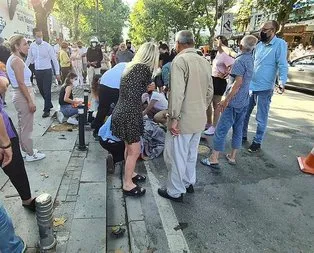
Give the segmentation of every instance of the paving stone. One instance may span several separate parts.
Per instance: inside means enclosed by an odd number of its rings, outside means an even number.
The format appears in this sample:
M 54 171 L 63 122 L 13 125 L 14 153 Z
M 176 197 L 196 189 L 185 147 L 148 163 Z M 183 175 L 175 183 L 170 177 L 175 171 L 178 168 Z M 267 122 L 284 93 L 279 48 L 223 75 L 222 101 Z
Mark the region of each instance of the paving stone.
M 96 160 L 93 160 L 85 159 L 81 177 L 81 181 L 84 182 L 94 182 L 105 181 L 106 179 L 106 166 L 105 161 L 104 159 L 102 163 L 100 159 Z
M 121 171 L 122 167 L 121 164 L 116 164 L 115 169 L 115 170 L 114 174 L 108 174 L 107 172 L 107 188 L 110 189 L 122 189 L 122 184 Z
M 126 220 L 125 214 L 125 204 L 123 196 L 121 189 L 108 189 L 107 202 L 107 220 L 108 226 L 113 226 L 121 224 L 125 224 Z
M 147 250 L 149 247 L 149 239 L 147 235 L 147 231 L 146 229 L 145 222 L 143 221 L 134 221 L 129 223 L 130 243 L 131 247 L 131 251 L 132 253 L 136 253 L 147 252 Z
M 137 221 L 144 220 L 144 216 L 141 204 L 139 200 L 135 198 L 126 198 L 125 200 L 126 204 L 128 219 L 129 223 L 131 221 Z
M 66 202 L 76 202 L 78 197 L 77 195 L 67 195 L 66 198 Z
M 82 158 L 76 157 L 72 158 L 72 156 L 69 162 L 68 167 L 83 167 L 84 159 Z
M 106 218 L 106 182 L 100 183 L 80 183 L 79 195 L 76 206 L 74 218 Z
M 66 252 L 71 253 L 83 252 L 90 253 L 95 253 L 106 252 L 106 222 L 105 218 L 103 219 L 74 219 L 72 225 L 71 233 Z
M 126 226 L 122 226 L 122 228 L 126 230 L 125 234 L 121 237 L 118 238 L 114 236 L 111 234 L 112 228 L 113 227 L 107 227 L 107 253 L 115 253 L 117 252 L 122 253 L 126 253 L 130 252 L 129 246 L 128 231 Z

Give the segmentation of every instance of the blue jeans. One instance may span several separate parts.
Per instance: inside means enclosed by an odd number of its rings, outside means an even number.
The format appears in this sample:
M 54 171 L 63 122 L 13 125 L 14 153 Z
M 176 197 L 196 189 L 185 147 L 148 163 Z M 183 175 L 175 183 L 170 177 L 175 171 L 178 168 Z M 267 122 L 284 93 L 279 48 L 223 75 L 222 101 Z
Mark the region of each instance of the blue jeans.
M 50 112 L 50 109 L 54 107 L 53 106 L 51 100 L 51 96 L 52 76 L 52 69 L 48 69 L 44 70 L 36 70 L 35 72 L 37 84 L 39 90 L 41 95 L 44 99 L 44 112 Z
M 220 152 L 224 151 L 225 145 L 225 139 L 231 127 L 233 128 L 232 141 L 232 148 L 234 149 L 238 149 L 241 147 L 242 143 L 242 134 L 244 119 L 246 115 L 247 107 L 237 108 L 230 107 L 228 106 L 221 115 L 217 125 L 216 128 L 213 141 L 214 145 L 214 150 Z
M 60 108 L 60 110 L 65 117 L 71 117 L 77 114 L 78 114 L 78 108 L 73 108 L 72 105 L 61 105 Z
M 8 215 L 5 209 L 1 203 L 0 204 L 0 252 L 3 253 L 21 253 L 23 249 L 24 245 L 24 244 L 21 238 L 15 235 L 15 233 L 11 218 Z
M 271 99 L 273 95 L 273 90 L 266 90 L 264 91 L 255 91 L 250 95 L 249 104 L 244 122 L 243 131 L 243 137 L 247 137 L 249 120 L 250 120 L 250 116 L 255 106 L 257 105 L 257 112 L 256 116 L 257 126 L 256 134 L 253 140 L 253 142 L 258 143 L 256 144 L 261 144 L 265 135 L 268 121 L 268 117 L 270 108 Z

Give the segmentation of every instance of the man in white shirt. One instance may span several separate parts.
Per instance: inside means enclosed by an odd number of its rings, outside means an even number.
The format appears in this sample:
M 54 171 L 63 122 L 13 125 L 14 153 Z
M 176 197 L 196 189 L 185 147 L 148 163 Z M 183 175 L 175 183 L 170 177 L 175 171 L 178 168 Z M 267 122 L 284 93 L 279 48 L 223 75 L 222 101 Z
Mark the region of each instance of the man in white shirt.
M 87 52 L 87 48 L 82 45 L 84 44 L 80 41 L 78 41 L 77 44 L 78 47 L 81 55 L 82 55 L 83 68 L 83 72 L 84 82 L 86 82 L 87 68 L 87 60 L 86 56 Z
M 53 72 L 52 69 L 52 63 L 54 68 L 56 75 L 57 80 L 60 81 L 60 70 L 58 61 L 54 50 L 52 46 L 48 43 L 43 40 L 43 34 L 41 30 L 37 28 L 33 28 L 33 34 L 35 38 L 35 42 L 30 45 L 29 53 L 26 61 L 26 65 L 35 64 L 35 73 L 36 77 L 37 85 L 39 89 L 40 93 L 44 99 L 45 103 L 44 104 L 44 112 L 42 117 L 45 118 L 50 116 L 50 111 L 53 107 L 51 100 L 51 89 Z

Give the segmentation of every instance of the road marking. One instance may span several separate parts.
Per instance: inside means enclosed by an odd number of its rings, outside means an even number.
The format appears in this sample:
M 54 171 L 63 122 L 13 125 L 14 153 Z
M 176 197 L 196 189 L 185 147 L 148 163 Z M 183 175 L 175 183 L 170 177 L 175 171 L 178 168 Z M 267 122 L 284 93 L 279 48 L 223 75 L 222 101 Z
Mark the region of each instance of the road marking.
M 188 245 L 181 229 L 176 231 L 173 229 L 178 226 L 179 223 L 173 208 L 169 200 L 163 198 L 158 195 L 157 191 L 160 186 L 159 181 L 152 172 L 150 168 L 154 166 L 151 162 L 145 160 L 144 164 L 146 168 L 148 177 L 151 185 L 153 194 L 161 219 L 164 230 L 168 241 L 168 245 L 170 250 L 170 252 L 174 253 L 190 252 Z

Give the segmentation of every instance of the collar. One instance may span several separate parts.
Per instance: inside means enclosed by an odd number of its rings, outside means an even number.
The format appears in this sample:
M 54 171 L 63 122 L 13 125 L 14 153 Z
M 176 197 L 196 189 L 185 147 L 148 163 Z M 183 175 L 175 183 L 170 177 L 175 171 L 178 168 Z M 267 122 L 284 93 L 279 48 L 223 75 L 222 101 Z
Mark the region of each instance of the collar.
M 196 49 L 194 48 L 187 48 L 183 50 L 177 55 L 180 55 L 186 53 L 196 53 Z
M 277 38 L 276 34 L 271 41 L 265 44 L 264 42 L 264 45 L 268 46 L 269 45 L 273 45 L 277 39 Z

